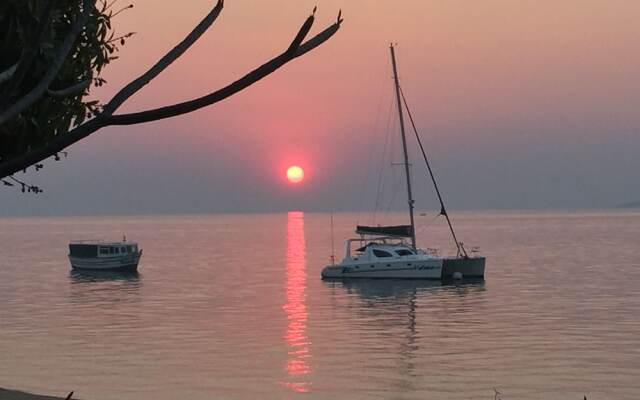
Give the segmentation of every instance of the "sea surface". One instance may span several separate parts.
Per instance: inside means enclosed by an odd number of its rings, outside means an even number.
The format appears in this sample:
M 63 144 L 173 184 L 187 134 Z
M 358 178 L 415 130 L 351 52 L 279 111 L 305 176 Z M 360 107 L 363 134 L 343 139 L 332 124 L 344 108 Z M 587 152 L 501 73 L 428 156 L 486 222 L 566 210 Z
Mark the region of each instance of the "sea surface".
M 619 211 L 551 212 L 456 212 L 452 221 L 468 248 L 478 245 L 488 261 L 485 281 L 443 284 L 439 282 L 390 280 L 331 282 L 320 280 L 320 269 L 329 262 L 334 240 L 337 259 L 343 257 L 343 240 L 351 235 L 356 222 L 368 222 L 358 214 L 335 214 L 333 236 L 329 214 L 293 212 L 282 214 L 0 219 L 0 386 L 60 396 L 74 389 L 76 398 L 93 400 L 210 399 L 494 399 L 494 387 L 506 399 L 634 399 L 640 398 L 640 210 Z M 144 251 L 138 274 L 90 274 L 70 271 L 67 243 L 73 239 L 120 239 L 124 235 L 139 242 Z M 419 217 L 419 245 L 440 248 L 443 254 L 453 247 L 445 225 L 429 214 Z M 403 222 L 401 213 L 386 216 L 390 222 Z

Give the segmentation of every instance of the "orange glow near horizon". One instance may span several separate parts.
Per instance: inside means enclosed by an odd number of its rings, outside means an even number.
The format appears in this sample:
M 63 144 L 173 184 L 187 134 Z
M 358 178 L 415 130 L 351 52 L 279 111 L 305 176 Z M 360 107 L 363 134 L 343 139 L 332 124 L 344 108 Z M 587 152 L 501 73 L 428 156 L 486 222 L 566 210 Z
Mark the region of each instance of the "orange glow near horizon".
M 304 170 L 300 167 L 296 165 L 289 167 L 286 172 L 286 176 L 289 182 L 293 184 L 297 184 L 302 182 L 304 179 Z

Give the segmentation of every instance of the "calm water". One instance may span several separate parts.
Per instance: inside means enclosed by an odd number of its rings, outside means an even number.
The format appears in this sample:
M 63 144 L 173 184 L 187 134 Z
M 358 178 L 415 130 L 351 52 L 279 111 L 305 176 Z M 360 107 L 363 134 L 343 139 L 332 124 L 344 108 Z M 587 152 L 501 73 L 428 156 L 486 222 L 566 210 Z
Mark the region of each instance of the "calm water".
M 459 213 L 454 220 L 460 235 L 469 243 L 480 245 L 488 259 L 486 282 L 449 285 L 431 282 L 393 281 L 323 282 L 318 277 L 331 252 L 329 215 L 296 213 L 263 215 L 94 218 L 0 219 L 0 386 L 54 394 L 75 390 L 79 398 L 99 400 L 308 398 L 373 399 L 493 399 L 493 387 L 500 389 L 504 399 L 583 399 L 634 399 L 640 398 L 640 212 L 591 212 L 577 213 Z M 71 272 L 66 257 L 68 240 L 80 238 L 120 238 L 124 234 L 140 243 L 144 253 L 138 275 L 89 275 Z M 424 226 L 432 217 L 422 217 L 422 245 L 451 247 L 443 225 Z M 350 235 L 358 215 L 337 214 L 335 224 L 336 253 L 341 257 L 343 239 Z

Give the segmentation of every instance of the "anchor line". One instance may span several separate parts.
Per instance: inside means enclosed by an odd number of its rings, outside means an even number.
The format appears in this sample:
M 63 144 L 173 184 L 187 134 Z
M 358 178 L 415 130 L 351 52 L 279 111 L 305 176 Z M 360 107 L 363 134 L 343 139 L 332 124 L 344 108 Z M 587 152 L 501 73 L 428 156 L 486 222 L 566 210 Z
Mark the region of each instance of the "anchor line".
M 457 249 L 459 255 L 463 255 L 468 258 L 466 251 L 462 245 L 457 239 L 456 235 L 446 209 L 434 175 L 424 148 L 415 124 L 412 115 L 402 89 L 398 84 L 402 99 L 418 143 L 421 151 L 431 179 L 441 206 L 440 214 L 445 217 Z

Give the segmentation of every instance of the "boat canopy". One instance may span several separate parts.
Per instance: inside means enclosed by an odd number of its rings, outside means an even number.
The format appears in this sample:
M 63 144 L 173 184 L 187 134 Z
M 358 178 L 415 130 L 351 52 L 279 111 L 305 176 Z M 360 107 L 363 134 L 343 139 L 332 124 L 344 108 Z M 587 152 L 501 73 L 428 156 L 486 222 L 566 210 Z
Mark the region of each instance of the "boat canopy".
M 364 235 L 375 235 L 386 236 L 405 237 L 409 238 L 412 237 L 412 229 L 411 225 L 384 226 L 377 226 L 373 227 L 367 226 L 362 226 L 358 225 L 356 231 L 357 234 Z

